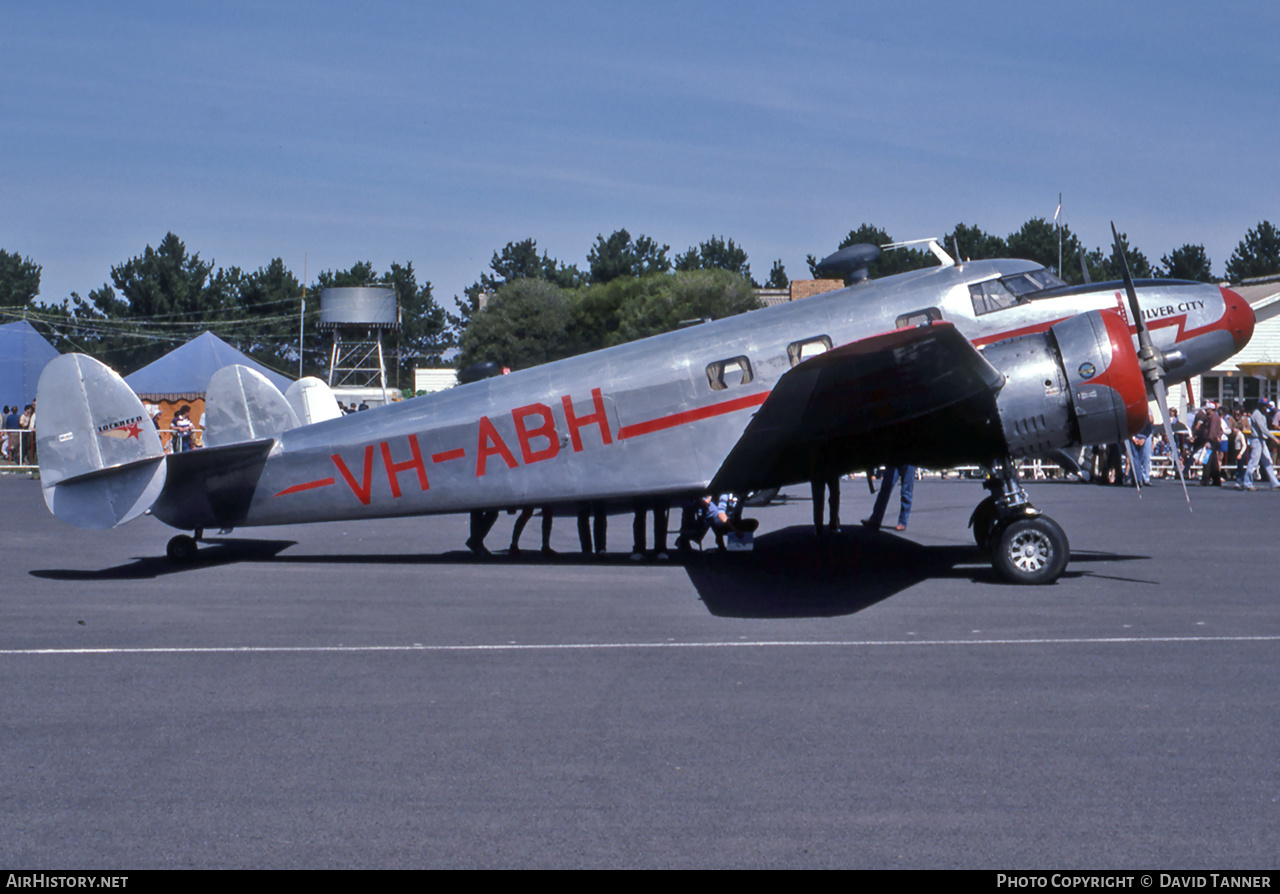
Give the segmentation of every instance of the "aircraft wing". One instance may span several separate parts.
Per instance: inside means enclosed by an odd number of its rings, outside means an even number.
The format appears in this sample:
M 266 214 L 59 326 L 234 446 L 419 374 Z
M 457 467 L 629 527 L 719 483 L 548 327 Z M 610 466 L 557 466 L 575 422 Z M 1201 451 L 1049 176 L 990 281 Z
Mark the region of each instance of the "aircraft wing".
M 995 395 L 1006 379 L 953 326 L 944 322 L 897 330 L 844 345 L 801 363 L 782 376 L 711 482 L 713 492 L 742 492 L 809 481 L 820 476 L 906 463 L 936 467 L 988 461 L 1004 451 Z

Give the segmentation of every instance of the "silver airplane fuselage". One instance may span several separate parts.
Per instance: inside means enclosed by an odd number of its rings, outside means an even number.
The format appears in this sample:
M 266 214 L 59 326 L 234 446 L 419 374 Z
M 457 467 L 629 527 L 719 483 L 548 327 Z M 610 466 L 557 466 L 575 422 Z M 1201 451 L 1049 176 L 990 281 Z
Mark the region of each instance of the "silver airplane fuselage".
M 171 479 L 152 513 L 177 529 L 260 525 L 442 513 L 522 506 L 575 507 L 593 501 L 622 502 L 639 497 L 692 495 L 705 490 L 780 377 L 812 353 L 930 320 L 952 323 L 977 348 L 1048 328 L 1089 310 L 1116 309 L 1127 319 L 1120 283 L 1035 291 L 1016 304 L 980 313 L 976 296 L 983 284 L 1043 269 L 1030 261 L 1002 260 L 931 268 L 894 276 L 465 385 L 450 390 L 283 432 L 266 457 L 227 468 L 220 485 L 240 496 L 233 500 L 212 500 L 179 477 Z M 1138 287 L 1139 302 L 1157 347 L 1186 358 L 1171 377 L 1181 381 L 1212 368 L 1243 347 L 1253 332 L 1253 313 L 1237 293 L 1217 286 L 1173 281 L 1144 281 Z

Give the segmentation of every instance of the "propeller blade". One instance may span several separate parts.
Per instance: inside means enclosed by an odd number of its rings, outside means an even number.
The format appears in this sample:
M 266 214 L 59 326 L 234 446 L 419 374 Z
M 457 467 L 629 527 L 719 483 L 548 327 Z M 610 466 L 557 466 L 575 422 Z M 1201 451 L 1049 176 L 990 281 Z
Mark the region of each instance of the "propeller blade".
M 1138 336 L 1140 349 L 1139 354 L 1141 359 L 1144 351 L 1149 351 L 1148 357 L 1154 355 L 1153 345 L 1149 331 L 1142 316 L 1135 289 L 1118 231 L 1112 221 L 1111 226 L 1113 233 L 1115 252 L 1120 262 L 1120 269 L 1134 325 Z M 1144 372 L 1148 371 L 1144 365 Z
M 1140 499 L 1141 499 L 1141 485 L 1131 439 L 1126 437 L 1124 441 L 1127 454 L 1130 474 L 1131 474 Z
M 1171 425 L 1167 399 L 1167 391 L 1163 379 L 1157 379 L 1155 383 L 1156 398 L 1162 417 L 1163 425 L 1172 460 L 1182 487 L 1189 511 L 1193 511 L 1191 506 L 1181 459 Z
M 1115 224 L 1111 222 L 1114 246 L 1139 344 L 1138 359 L 1146 381 L 1148 393 L 1159 405 L 1166 436 L 1190 511 L 1191 506 L 1181 463 L 1171 426 L 1167 403 L 1167 391 L 1164 381 L 1166 360 L 1163 354 L 1156 350 L 1148 327 L 1142 315 L 1123 245 Z M 1138 477 L 1135 473 L 1135 484 Z

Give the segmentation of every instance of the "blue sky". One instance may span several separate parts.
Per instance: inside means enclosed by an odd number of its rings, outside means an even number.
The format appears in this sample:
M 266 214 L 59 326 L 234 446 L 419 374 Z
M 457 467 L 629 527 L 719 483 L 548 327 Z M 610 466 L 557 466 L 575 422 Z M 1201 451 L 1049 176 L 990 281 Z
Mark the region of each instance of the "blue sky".
M 1061 191 L 1065 219 L 1090 247 L 1107 243 L 1111 218 L 1152 261 L 1185 242 L 1205 244 L 1218 276 L 1239 239 L 1262 218 L 1280 223 L 1280 4 L 1270 3 L 644 3 L 81 3 L 6 3 L 0 46 L 1 247 L 43 265 L 42 300 L 54 303 L 107 282 L 110 268 L 174 232 L 205 259 L 252 270 L 279 256 L 299 277 L 369 259 L 379 270 L 409 260 L 447 308 L 506 242 L 533 236 L 552 257 L 582 266 L 595 237 L 623 227 L 681 251 L 715 233 L 746 248 L 757 279 L 780 257 L 792 277 L 806 276 L 805 254 L 827 254 L 851 228 L 871 221 L 901 240 L 943 234 L 961 220 L 1003 236 L 1033 216 L 1051 217 Z

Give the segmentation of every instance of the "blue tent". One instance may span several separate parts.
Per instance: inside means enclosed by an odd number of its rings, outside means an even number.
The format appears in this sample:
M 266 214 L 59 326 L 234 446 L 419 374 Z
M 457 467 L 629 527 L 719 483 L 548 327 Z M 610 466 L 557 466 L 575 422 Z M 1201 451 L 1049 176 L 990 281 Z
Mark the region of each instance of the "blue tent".
M 45 366 L 60 354 L 26 320 L 0 325 L 0 405 L 11 405 L 15 402 L 21 407 L 31 403 L 36 396 L 39 378 Z
M 141 397 L 157 400 L 193 400 L 204 396 L 211 378 L 216 371 L 226 366 L 237 364 L 249 367 L 264 375 L 284 393 L 293 380 L 254 361 L 211 333 L 206 332 L 125 378 L 126 383 Z

